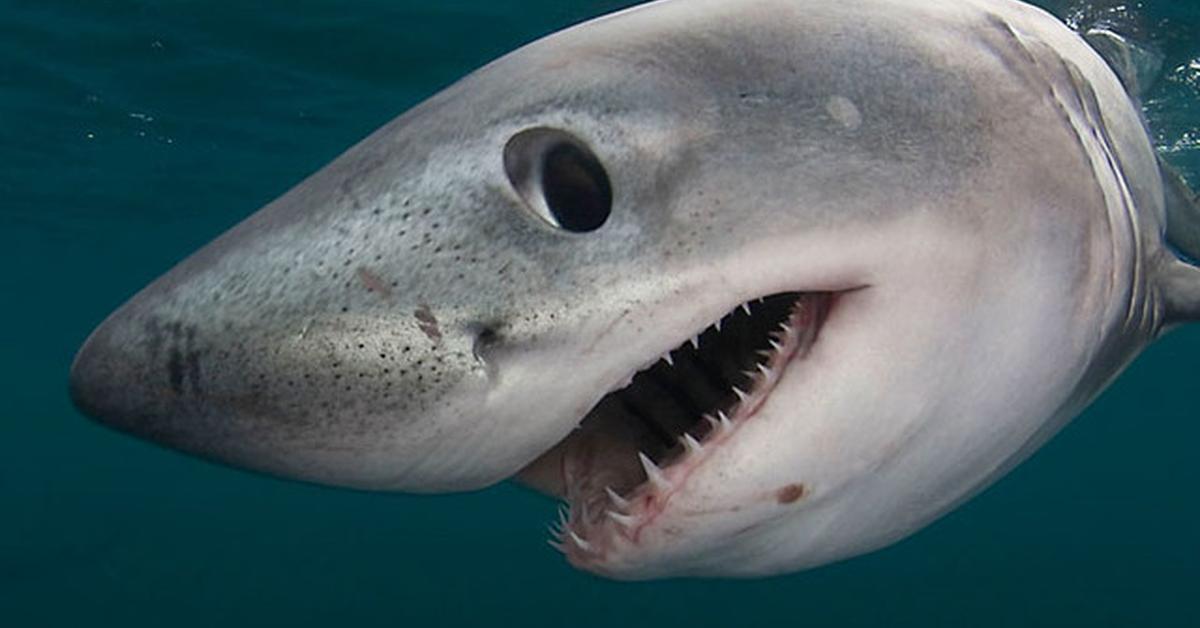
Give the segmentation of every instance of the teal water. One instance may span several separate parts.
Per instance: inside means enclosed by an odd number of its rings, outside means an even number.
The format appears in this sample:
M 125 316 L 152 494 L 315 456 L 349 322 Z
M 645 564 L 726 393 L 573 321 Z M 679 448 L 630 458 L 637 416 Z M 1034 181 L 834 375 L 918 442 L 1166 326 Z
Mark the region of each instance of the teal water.
M 1200 353 L 1200 326 L 1177 331 L 1150 349 L 1096 404 L 1030 461 L 978 498 L 913 538 L 885 551 L 814 571 L 766 580 L 613 584 L 570 570 L 544 540 L 554 504 L 508 484 L 467 496 L 419 497 L 354 493 L 279 481 L 207 464 L 101 429 L 75 413 L 64 392 L 71 355 L 96 323 L 146 282 L 389 119 L 475 67 L 532 38 L 631 2 L 592 0 L 241 0 L 0 0 L 0 392 L 0 626 L 215 626 L 598 625 L 1007 626 L 1200 626 L 1200 526 L 1196 360 Z M 1081 20 L 1140 21 L 1139 32 L 1165 56 L 1163 78 L 1145 97 L 1158 145 L 1194 180 L 1200 180 L 1200 3 L 1162 0 L 1110 10 L 1081 3 L 1051 7 Z

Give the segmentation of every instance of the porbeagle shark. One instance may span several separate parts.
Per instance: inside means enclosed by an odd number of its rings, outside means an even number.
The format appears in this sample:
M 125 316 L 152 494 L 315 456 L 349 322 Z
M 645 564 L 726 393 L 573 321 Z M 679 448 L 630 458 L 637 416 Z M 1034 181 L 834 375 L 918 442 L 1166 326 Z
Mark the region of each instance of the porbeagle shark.
M 401 116 L 162 276 L 110 316 L 84 344 L 71 371 L 70 392 L 81 411 L 116 429 L 227 464 L 326 485 L 423 493 L 466 491 L 514 478 L 567 502 L 552 541 L 576 567 L 619 579 L 695 576 L 751 577 L 803 569 L 877 549 L 911 534 L 1004 475 L 1083 409 L 1145 346 L 1176 324 L 1200 317 L 1200 271 L 1165 242 L 1170 203 L 1172 233 L 1197 234 L 1194 197 L 1159 165 L 1136 106 L 1103 59 L 1056 19 L 1038 9 L 1009 0 L 662 0 L 566 29 L 491 63 Z

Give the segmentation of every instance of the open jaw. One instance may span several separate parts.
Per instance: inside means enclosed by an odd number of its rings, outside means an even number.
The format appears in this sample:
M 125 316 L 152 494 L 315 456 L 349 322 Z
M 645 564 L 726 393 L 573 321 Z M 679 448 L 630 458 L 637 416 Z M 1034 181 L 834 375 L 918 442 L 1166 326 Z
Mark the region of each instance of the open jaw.
M 836 295 L 828 292 L 790 292 L 771 295 L 744 303 L 634 376 L 627 385 L 606 395 L 586 416 L 575 431 L 541 458 L 542 463 L 556 466 L 556 493 L 565 500 L 549 541 L 579 567 L 603 565 L 611 552 L 635 549 L 645 531 L 667 509 L 673 496 L 685 487 L 691 476 L 758 414 L 792 363 L 804 359 L 814 344 Z

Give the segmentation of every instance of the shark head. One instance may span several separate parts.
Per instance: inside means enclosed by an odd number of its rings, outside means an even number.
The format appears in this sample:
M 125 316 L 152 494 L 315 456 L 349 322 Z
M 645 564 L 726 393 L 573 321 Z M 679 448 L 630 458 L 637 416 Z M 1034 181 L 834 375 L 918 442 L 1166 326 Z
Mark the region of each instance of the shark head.
M 84 412 L 112 427 L 209 459 L 277 475 L 338 486 L 418 492 L 466 491 L 513 478 L 566 501 L 554 542 L 576 566 L 619 579 L 698 575 L 750 576 L 806 568 L 880 547 L 916 530 L 1001 475 L 1082 408 L 1161 327 L 1151 277 L 1161 258 L 1161 191 L 1146 135 L 1117 80 L 1090 51 L 1052 18 L 1013 2 L 665 1 L 597 20 L 538 41 L 481 69 L 395 120 L 145 288 L 100 326 L 81 349 L 70 376 L 73 399 Z

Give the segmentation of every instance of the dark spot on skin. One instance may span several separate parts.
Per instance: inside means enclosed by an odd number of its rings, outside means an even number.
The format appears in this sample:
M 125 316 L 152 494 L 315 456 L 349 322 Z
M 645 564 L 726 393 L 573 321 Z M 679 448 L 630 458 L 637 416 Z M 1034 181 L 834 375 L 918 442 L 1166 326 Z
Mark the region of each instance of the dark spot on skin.
M 153 359 L 157 360 L 161 353 L 163 344 L 163 335 L 158 325 L 152 322 L 147 322 L 144 326 L 148 353 Z
M 196 329 L 189 327 L 186 333 L 186 350 L 185 355 L 187 376 L 194 393 L 198 395 L 202 393 L 202 375 L 200 363 L 201 353 L 196 346 Z
M 435 344 L 440 342 L 442 338 L 438 322 L 428 305 L 422 304 L 417 309 L 414 314 L 418 322 L 418 326 L 423 333 Z
M 167 365 L 169 379 L 171 390 L 176 394 L 182 394 L 183 390 L 182 383 L 183 385 L 184 371 L 182 355 L 178 348 L 173 346 L 170 353 Z
M 169 388 L 164 388 L 177 396 L 185 393 L 185 383 L 190 383 L 194 392 L 201 393 L 201 351 L 197 347 L 196 334 L 195 329 L 176 322 L 161 324 L 157 322 L 150 322 L 145 325 L 148 349 L 156 361 L 163 360 Z
M 806 493 L 806 487 L 800 483 L 794 483 L 781 488 L 776 493 L 776 499 L 779 504 L 791 504 L 796 502 L 803 498 Z

